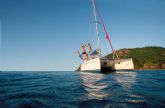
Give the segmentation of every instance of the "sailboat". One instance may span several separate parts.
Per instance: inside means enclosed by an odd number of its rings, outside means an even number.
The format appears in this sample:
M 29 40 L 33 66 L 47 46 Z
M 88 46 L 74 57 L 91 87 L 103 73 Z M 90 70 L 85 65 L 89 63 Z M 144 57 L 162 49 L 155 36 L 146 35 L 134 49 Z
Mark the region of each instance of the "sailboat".
M 132 58 L 127 58 L 125 59 L 119 58 L 116 52 L 113 47 L 110 39 L 105 26 L 103 20 L 102 16 L 100 14 L 96 4 L 96 0 L 92 0 L 93 9 L 94 15 L 94 20 L 95 24 L 96 34 L 97 39 L 98 47 L 97 49 L 93 51 L 90 43 L 81 46 L 82 50 L 82 53 L 78 52 L 80 51 L 77 52 L 79 56 L 83 61 L 80 65 L 79 69 L 77 70 L 82 71 L 98 71 L 103 72 L 107 71 L 124 70 L 134 70 L 134 66 Z M 98 22 L 97 17 L 99 17 L 99 19 L 103 28 L 107 41 L 108 40 L 110 47 L 112 50 L 113 58 L 106 58 L 102 57 L 100 46 L 99 34 L 98 30 L 98 26 L 99 20 Z M 88 48 L 88 52 L 86 52 L 86 48 Z

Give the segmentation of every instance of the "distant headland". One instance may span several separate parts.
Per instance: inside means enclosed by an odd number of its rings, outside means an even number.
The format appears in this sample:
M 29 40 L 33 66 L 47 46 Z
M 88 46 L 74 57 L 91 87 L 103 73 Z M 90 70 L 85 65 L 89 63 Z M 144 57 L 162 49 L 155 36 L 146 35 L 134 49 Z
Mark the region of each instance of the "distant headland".
M 137 48 L 121 49 L 116 51 L 120 59 L 121 58 L 126 58 L 131 57 L 133 60 L 135 69 L 140 70 L 150 70 L 165 69 L 165 48 L 156 46 L 149 46 L 141 48 Z M 112 54 L 108 54 L 108 55 L 104 57 L 107 58 L 112 58 Z

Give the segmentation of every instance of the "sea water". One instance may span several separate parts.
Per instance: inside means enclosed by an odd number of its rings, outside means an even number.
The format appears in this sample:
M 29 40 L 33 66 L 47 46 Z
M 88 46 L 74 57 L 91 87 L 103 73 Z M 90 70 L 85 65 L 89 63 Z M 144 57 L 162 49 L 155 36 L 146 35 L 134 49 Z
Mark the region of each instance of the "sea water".
M 0 108 L 122 108 L 165 108 L 165 70 L 158 70 L 156 71 L 118 71 L 111 73 L 104 74 L 100 73 L 79 72 L 67 71 L 38 72 L 28 71 L 20 71 L 0 72 Z

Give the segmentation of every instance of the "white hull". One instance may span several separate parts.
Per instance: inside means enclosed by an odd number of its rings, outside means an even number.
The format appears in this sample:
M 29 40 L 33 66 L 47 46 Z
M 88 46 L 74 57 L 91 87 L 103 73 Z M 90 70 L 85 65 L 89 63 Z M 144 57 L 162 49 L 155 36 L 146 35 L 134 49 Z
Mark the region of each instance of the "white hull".
M 110 70 L 108 71 L 115 70 L 134 70 L 134 66 L 133 62 L 131 58 L 127 59 L 107 59 L 99 58 L 100 57 L 86 61 L 85 62 L 81 64 L 80 69 L 80 71 L 106 71 Z
M 100 58 L 96 58 L 94 59 L 93 59 L 86 61 L 85 62 L 81 64 L 80 69 L 80 71 L 100 71 L 101 67 L 100 60 Z

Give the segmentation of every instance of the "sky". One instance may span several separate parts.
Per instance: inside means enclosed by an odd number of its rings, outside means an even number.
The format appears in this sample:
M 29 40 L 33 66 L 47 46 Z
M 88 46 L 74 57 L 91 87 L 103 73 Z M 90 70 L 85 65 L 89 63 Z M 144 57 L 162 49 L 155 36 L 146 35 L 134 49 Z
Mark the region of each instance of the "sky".
M 82 61 L 75 55 L 75 51 L 80 50 L 80 46 L 84 43 L 91 43 L 93 48 L 97 48 L 97 42 L 95 34 L 95 29 L 93 21 L 93 13 L 91 0 L 0 0 L 0 56 L 1 54 L 0 63 L 0 69 L 4 71 L 22 71 L 20 70 L 29 71 L 68 71 L 75 70 L 79 66 Z M 158 46 L 165 47 L 165 0 L 97 0 L 97 4 L 100 12 L 102 16 L 109 35 L 111 39 L 114 49 L 143 47 L 146 46 Z M 99 25 L 99 35 L 102 52 L 103 56 L 112 52 L 103 32 L 101 25 Z

